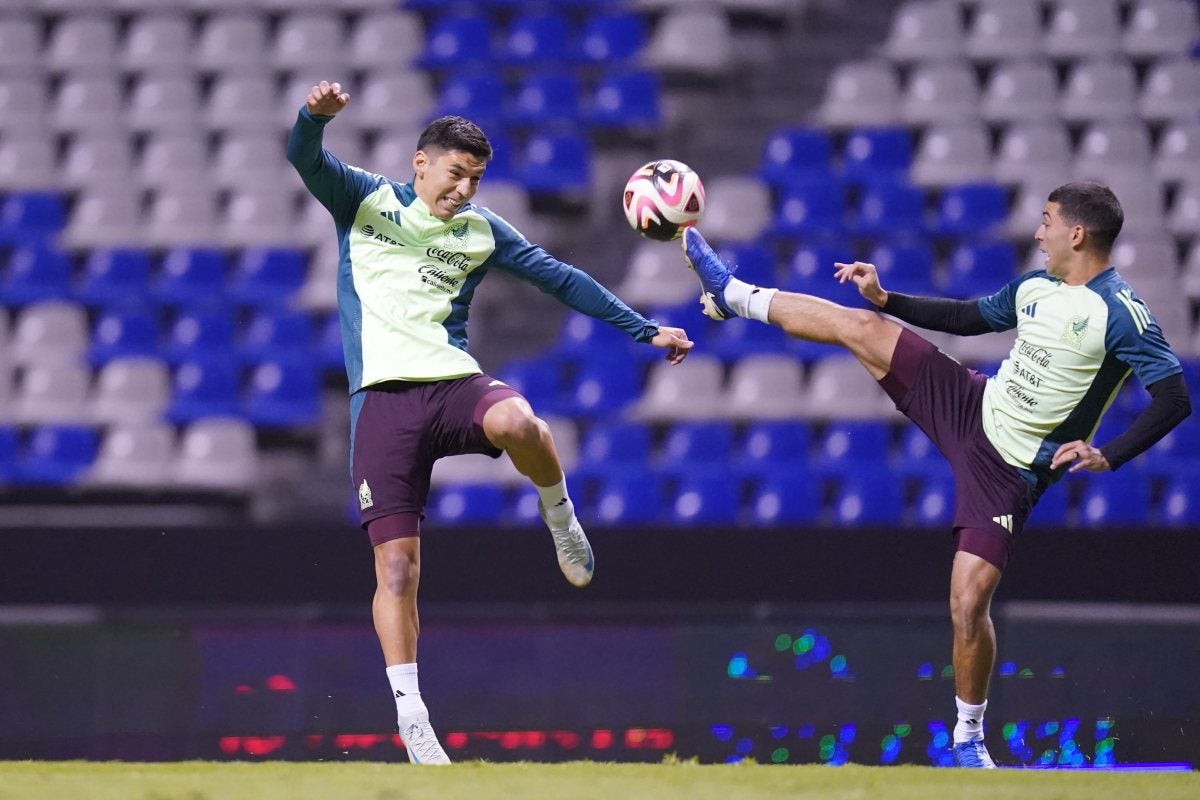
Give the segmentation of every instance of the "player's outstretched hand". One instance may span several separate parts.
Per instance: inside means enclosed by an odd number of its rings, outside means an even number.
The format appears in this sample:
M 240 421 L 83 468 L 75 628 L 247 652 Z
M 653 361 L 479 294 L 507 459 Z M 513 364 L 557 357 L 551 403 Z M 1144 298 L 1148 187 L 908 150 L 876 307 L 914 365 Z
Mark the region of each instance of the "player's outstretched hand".
M 348 93 L 343 92 L 340 83 L 334 82 L 322 81 L 310 89 L 306 99 L 306 107 L 310 114 L 314 115 L 333 116 L 343 109 L 349 101 L 350 97 Z
M 881 309 L 887 303 L 887 292 L 881 287 L 876 266 L 866 262 L 857 261 L 850 264 L 835 262 L 835 277 L 841 284 L 849 280 L 856 284 L 862 296 L 867 300 Z
M 1100 450 L 1081 440 L 1077 440 L 1060 445 L 1051 462 L 1051 468 L 1055 469 L 1065 464 L 1073 462 L 1068 471 L 1074 473 L 1085 469 L 1092 472 L 1102 472 L 1107 471 L 1112 467 Z
M 688 338 L 686 332 L 681 328 L 663 326 L 659 328 L 658 333 L 649 341 L 653 346 L 667 350 L 666 360 L 673 365 L 681 363 L 695 344 Z

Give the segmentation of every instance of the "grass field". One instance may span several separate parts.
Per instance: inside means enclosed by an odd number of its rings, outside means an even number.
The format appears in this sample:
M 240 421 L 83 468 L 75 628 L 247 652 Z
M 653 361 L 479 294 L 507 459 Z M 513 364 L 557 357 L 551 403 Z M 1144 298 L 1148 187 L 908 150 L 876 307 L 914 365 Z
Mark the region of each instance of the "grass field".
M 812 766 L 703 766 L 692 764 L 633 765 L 578 762 L 551 765 L 526 763 L 511 764 L 465 763 L 442 768 L 419 768 L 404 764 L 352 763 L 205 763 L 146 764 L 114 762 L 0 762 L 0 800 L 66 800 L 304 800 L 478 800 L 485 798 L 632 800 L 723 800 L 792 799 L 837 800 L 952 798 L 956 800 L 1041 800 L 1093 800 L 1097 798 L 1180 800 L 1200 799 L 1200 773 L 1108 773 L 1093 771 L 1003 770 L 989 773 L 920 767 Z

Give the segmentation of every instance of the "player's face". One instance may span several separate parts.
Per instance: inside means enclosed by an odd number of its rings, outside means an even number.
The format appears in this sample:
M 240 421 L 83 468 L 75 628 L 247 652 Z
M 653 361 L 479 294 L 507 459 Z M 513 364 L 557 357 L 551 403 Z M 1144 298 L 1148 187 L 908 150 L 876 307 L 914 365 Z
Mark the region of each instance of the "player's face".
M 1055 202 L 1047 202 L 1042 213 L 1042 221 L 1034 235 L 1039 244 L 1039 250 L 1046 254 L 1046 269 L 1049 274 L 1056 277 L 1064 277 L 1069 264 L 1069 257 L 1074 250 L 1076 240 L 1082 236 L 1082 226 L 1068 224 L 1060 215 L 1060 205 Z
M 414 157 L 415 180 L 414 185 L 417 194 L 425 203 L 434 216 L 443 220 L 448 220 L 475 195 L 481 178 L 486 168 L 487 163 L 464 151 L 433 149 L 417 152 Z

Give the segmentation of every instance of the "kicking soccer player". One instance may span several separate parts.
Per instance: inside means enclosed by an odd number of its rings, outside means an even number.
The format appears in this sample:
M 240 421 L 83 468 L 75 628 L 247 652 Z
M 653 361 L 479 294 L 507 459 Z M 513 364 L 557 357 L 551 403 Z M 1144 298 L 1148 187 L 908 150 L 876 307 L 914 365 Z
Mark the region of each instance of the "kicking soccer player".
M 800 339 L 844 346 L 852 352 L 905 414 L 928 435 L 952 465 L 956 490 L 953 532 L 956 548 L 950 583 L 957 717 L 952 748 L 957 766 L 995 768 L 984 743 L 982 725 L 996 645 L 989 605 L 1024 523 L 1039 496 L 1066 472 L 1114 470 L 1152 445 L 1190 414 L 1191 407 L 1180 364 L 1146 306 L 1110 264 L 1110 251 L 1125 219 L 1119 201 L 1107 187 L 1093 183 L 1068 183 L 1050 193 L 1035 237 L 1046 256 L 1046 268 L 1021 275 L 993 295 L 972 301 L 907 296 L 882 289 L 875 266 L 867 263 L 835 264 L 837 281 L 851 281 L 877 309 L 919 327 L 963 335 L 1018 329 L 1014 348 L 991 378 L 960 365 L 919 335 L 872 311 L 851 309 L 811 296 L 757 287 L 738 280 L 694 228 L 685 232 L 686 257 L 701 281 L 705 314 L 717 320 L 740 315 L 771 324 Z M 1131 371 L 1153 398 L 1127 431 L 1098 448 L 1089 442 L 1105 409 Z
M 323 129 L 350 101 L 338 83 L 322 82 L 310 90 L 289 137 L 287 155 L 311 193 L 332 213 L 341 248 L 337 292 L 351 402 L 352 478 L 357 488 L 361 522 L 373 544 L 377 585 L 372 612 L 396 703 L 399 730 L 411 761 L 424 764 L 450 763 L 432 728 L 418 685 L 416 655 L 419 626 L 416 600 L 420 568 L 420 529 L 434 461 L 443 456 L 467 453 L 508 454 L 515 467 L 536 485 L 542 517 L 550 530 L 561 569 L 569 582 L 582 588 L 592 580 L 593 553 L 572 505 L 551 432 L 520 393 L 483 373 L 467 349 L 466 322 L 472 295 L 489 268 L 501 270 L 531 283 L 571 307 L 626 331 L 633 339 L 664 349 L 669 362 L 679 364 L 693 345 L 682 329 L 662 326 L 634 312 L 584 272 L 551 257 L 491 211 L 470 204 L 493 152 L 487 138 L 475 124 L 458 116 L 433 121 L 419 137 L 413 159 L 414 179 L 403 184 L 343 163 L 322 147 Z

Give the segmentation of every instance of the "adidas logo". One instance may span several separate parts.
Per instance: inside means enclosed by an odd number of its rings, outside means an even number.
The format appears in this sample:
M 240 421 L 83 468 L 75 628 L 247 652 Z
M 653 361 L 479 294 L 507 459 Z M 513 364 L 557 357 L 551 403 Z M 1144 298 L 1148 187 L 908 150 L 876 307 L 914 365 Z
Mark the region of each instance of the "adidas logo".
M 380 211 L 379 214 L 397 226 L 401 226 L 401 217 L 399 211 Z
M 1033 319 L 1035 316 L 1037 304 L 1038 303 L 1034 302 L 1020 309 L 1020 313 L 1028 316 Z
M 1011 534 L 1013 533 L 1013 518 L 1011 514 L 992 517 L 992 521 L 1004 528 Z

